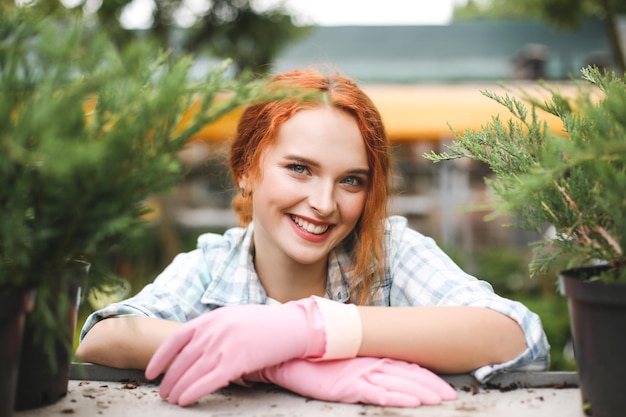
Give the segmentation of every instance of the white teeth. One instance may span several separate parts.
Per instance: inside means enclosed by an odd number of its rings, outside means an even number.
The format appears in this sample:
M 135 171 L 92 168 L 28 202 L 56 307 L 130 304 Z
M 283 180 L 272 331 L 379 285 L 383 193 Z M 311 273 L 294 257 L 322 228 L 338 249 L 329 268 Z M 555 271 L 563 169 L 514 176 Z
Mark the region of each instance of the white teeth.
M 319 235 L 324 233 L 328 230 L 329 226 L 327 225 L 321 226 L 323 225 L 315 225 L 305 220 L 295 216 L 291 215 L 292 220 L 297 224 L 304 230 L 310 233 Z

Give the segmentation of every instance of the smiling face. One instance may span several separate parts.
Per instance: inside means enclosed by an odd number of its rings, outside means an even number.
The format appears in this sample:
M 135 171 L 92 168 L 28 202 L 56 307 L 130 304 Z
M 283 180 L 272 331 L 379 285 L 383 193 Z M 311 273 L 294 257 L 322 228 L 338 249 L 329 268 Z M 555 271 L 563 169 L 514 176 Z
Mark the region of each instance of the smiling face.
M 257 256 L 274 265 L 287 265 L 291 263 L 302 265 L 315 265 L 326 264 L 329 252 L 346 238 L 355 227 L 363 211 L 367 194 L 369 175 L 367 155 L 360 131 L 355 121 L 348 114 L 331 107 L 316 107 L 299 111 L 279 128 L 275 142 L 263 152 L 260 178 L 241 178 L 238 186 L 252 191 L 253 217 L 255 224 L 254 240 Z

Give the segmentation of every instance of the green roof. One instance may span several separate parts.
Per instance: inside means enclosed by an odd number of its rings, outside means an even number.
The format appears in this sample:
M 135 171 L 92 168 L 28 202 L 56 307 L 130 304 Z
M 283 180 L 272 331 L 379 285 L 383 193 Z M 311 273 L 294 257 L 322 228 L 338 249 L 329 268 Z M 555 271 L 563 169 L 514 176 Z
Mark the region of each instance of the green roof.
M 588 63 L 593 54 L 607 54 L 610 49 L 603 25 L 598 21 L 588 21 L 575 30 L 558 29 L 545 23 L 532 21 L 490 21 L 461 22 L 440 26 L 359 26 L 315 27 L 308 37 L 291 45 L 280 55 L 275 64 L 276 71 L 311 66 L 337 70 L 365 83 L 385 83 L 479 81 L 505 81 L 513 78 L 513 61 L 516 54 L 528 45 L 542 45 L 547 52 L 545 63 L 545 79 L 561 80 L 569 78 L 569 74 L 577 75 L 580 68 Z

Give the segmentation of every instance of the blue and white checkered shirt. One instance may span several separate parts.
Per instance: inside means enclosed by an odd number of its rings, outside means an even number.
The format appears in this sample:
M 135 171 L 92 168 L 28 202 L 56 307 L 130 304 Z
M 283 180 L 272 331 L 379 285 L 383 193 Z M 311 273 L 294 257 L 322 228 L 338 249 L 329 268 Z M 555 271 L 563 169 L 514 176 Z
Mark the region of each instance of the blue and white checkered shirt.
M 394 215 L 387 220 L 385 229 L 387 268 L 384 280 L 372 300 L 371 305 L 382 306 L 481 306 L 503 313 L 517 322 L 525 333 L 527 350 L 509 362 L 481 367 L 471 373 L 482 383 L 498 372 L 509 370 L 543 370 L 549 366 L 549 346 L 539 317 L 520 303 L 503 298 L 495 294 L 490 284 L 472 277 L 460 269 L 431 239 L 408 227 L 407 219 Z M 252 241 L 253 224 L 246 228 L 233 228 L 222 234 L 204 234 L 199 237 L 197 249 L 177 256 L 161 274 L 132 298 L 110 305 L 89 315 L 81 332 L 81 340 L 95 323 L 106 318 L 125 316 L 145 316 L 181 322 L 186 322 L 208 311 L 222 306 L 244 304 L 263 304 L 276 302 L 267 296 L 254 269 Z M 350 266 L 352 262 L 349 253 L 341 246 L 331 251 L 328 269 L 327 297 L 338 302 L 347 302 L 349 298 Z

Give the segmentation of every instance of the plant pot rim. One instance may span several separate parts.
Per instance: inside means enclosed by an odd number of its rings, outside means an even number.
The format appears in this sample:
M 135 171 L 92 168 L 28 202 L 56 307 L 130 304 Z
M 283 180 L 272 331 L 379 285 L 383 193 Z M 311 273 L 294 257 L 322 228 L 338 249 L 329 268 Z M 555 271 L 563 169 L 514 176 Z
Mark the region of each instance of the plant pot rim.
M 626 283 L 621 282 L 589 281 L 589 278 L 600 272 L 609 268 L 605 265 L 593 266 L 578 267 L 565 270 L 559 271 L 558 276 L 560 293 L 565 297 L 585 302 L 598 303 L 609 305 L 626 306 Z

